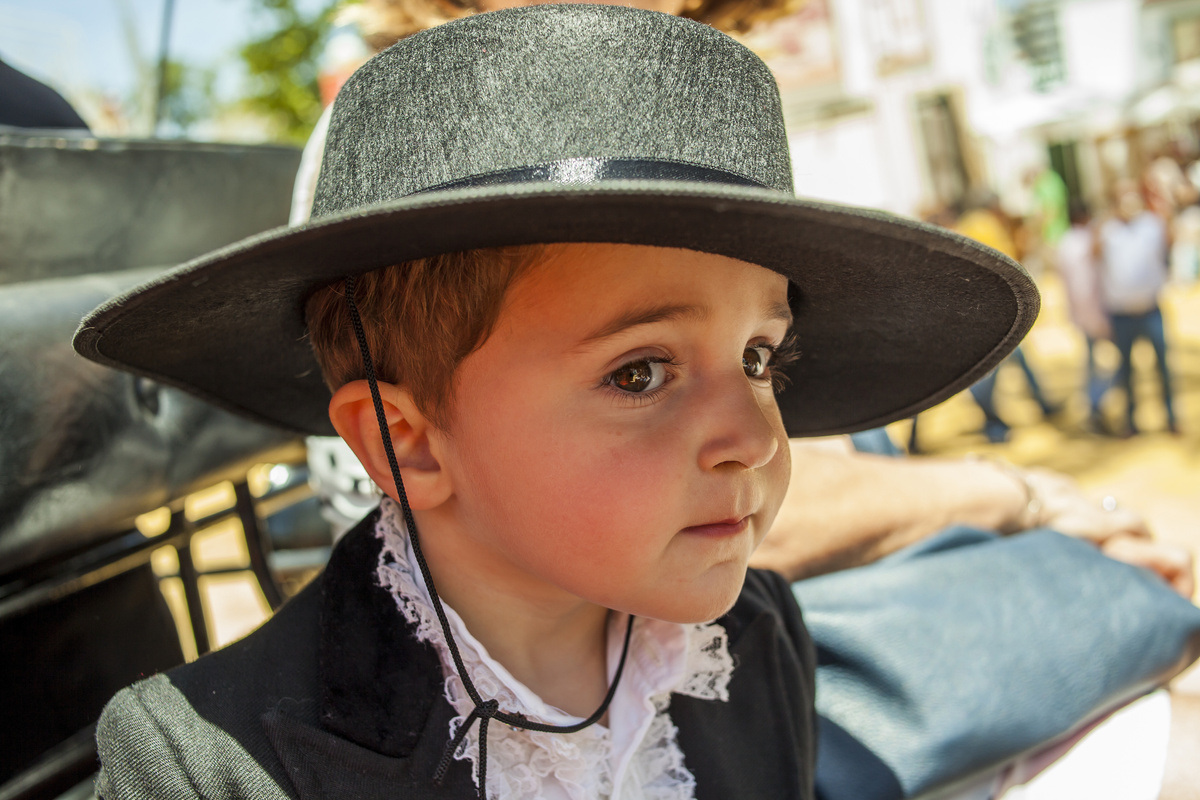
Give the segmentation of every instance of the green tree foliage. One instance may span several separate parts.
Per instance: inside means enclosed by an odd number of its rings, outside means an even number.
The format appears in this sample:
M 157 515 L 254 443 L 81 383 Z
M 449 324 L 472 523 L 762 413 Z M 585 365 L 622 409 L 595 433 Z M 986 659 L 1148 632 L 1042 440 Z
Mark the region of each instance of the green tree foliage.
M 242 46 L 240 54 L 247 67 L 251 83 L 250 89 L 243 101 L 246 107 L 271 119 L 281 140 L 297 143 L 305 141 L 322 111 L 317 82 L 319 57 L 337 2 L 329 0 L 315 13 L 307 15 L 298 8 L 296 0 L 252 0 L 257 12 L 272 18 L 272 25 L 269 33 Z

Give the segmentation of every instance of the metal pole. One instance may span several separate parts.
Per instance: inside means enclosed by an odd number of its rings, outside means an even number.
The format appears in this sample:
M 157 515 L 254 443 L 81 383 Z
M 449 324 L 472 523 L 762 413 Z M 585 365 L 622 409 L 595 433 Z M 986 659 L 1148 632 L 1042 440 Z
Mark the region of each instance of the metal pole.
M 283 603 L 283 597 L 270 569 L 267 555 L 270 548 L 268 534 L 260 525 L 253 498 L 245 480 L 235 484 L 236 512 L 241 522 L 252 570 L 268 603 L 273 611 L 278 609 Z
M 158 127 L 163 115 L 163 108 L 167 91 L 167 79 L 170 33 L 173 18 L 174 0 L 164 0 L 162 18 L 159 47 L 157 95 L 154 113 L 154 120 L 153 133 L 157 135 Z
M 192 522 L 186 518 L 185 511 L 181 508 L 172 514 L 169 534 L 174 535 L 180 533 L 186 534 L 185 543 L 177 548 L 180 575 L 188 608 L 190 621 L 198 655 L 203 655 L 210 650 L 210 644 L 206 616 L 201 598 L 198 581 L 199 575 L 194 563 L 191 550 L 191 534 L 194 530 Z

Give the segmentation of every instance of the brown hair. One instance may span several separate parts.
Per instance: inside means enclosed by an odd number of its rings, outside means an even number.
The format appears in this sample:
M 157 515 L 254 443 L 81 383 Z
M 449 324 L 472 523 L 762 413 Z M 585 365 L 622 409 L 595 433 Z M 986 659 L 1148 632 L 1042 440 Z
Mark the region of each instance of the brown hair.
M 697 0 L 689 0 L 680 16 L 706 24 L 724 32 L 734 34 L 746 33 L 757 25 L 779 19 L 797 12 L 804 4 L 805 0 Z
M 488 338 L 499 315 L 508 288 L 536 261 L 540 245 L 456 252 L 398 264 L 358 276 L 355 299 L 379 380 L 405 386 L 421 411 L 436 426 L 445 430 L 451 416 L 453 375 L 459 364 Z M 344 280 L 318 289 L 305 302 L 305 316 L 311 345 L 327 385 L 334 391 L 349 382 L 367 377 L 344 294 Z
M 479 11 L 474 0 L 364 0 L 361 4 L 348 7 L 345 18 L 356 22 L 367 44 L 378 52 L 409 35 L 445 22 L 470 15 Z M 757 24 L 777 19 L 795 12 L 804 4 L 805 0 L 686 0 L 681 16 L 707 24 L 728 33 L 745 33 Z

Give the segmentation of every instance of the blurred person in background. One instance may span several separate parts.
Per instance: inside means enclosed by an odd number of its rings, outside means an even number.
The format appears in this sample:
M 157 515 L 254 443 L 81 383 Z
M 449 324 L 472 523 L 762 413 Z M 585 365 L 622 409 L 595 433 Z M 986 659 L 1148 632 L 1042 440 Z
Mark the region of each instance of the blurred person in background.
M 1200 275 L 1200 186 L 1197 182 L 1200 178 L 1200 159 L 1192 159 L 1182 171 L 1184 178 L 1184 187 L 1180 195 L 1179 207 L 1171 223 L 1172 242 L 1170 260 L 1170 270 L 1171 280 L 1177 284 L 1186 285 L 1195 283 Z
M 965 203 L 965 211 L 954 224 L 953 230 L 1000 252 L 1019 262 L 1023 255 L 1014 237 L 1015 225 L 1002 208 L 997 195 L 989 189 L 976 188 L 969 193 Z M 985 415 L 983 432 L 990 443 L 1007 442 L 1011 427 L 997 412 L 994 397 L 996 381 L 1003 364 L 971 387 L 970 393 Z M 1024 373 L 1032 397 L 1041 409 L 1044 416 L 1051 416 L 1060 410 L 1045 398 L 1039 380 L 1029 364 L 1021 347 L 1018 347 L 1004 363 L 1015 363 Z
M 1182 147 L 1176 143 L 1163 148 L 1144 170 L 1142 180 L 1147 206 L 1167 222 L 1171 241 L 1169 259 L 1171 279 L 1182 284 L 1196 280 L 1200 251 L 1200 194 L 1192 178 L 1200 173 L 1196 168 L 1200 162 L 1192 163 L 1186 171 L 1183 166 L 1186 162 Z
M 1168 279 L 1168 254 L 1171 245 L 1168 224 L 1162 217 L 1147 208 L 1137 182 L 1122 179 L 1114 186 L 1112 215 L 1100 225 L 1096 243 L 1096 251 L 1101 269 L 1101 294 L 1105 309 L 1110 317 L 1114 342 L 1120 354 L 1120 362 L 1115 380 L 1126 394 L 1125 435 L 1135 435 L 1139 430 L 1135 420 L 1137 402 L 1132 379 L 1132 349 L 1138 339 L 1147 339 L 1155 351 L 1168 428 L 1173 434 L 1179 431 L 1173 403 L 1172 383 L 1159 296 Z
M 1160 150 L 1145 168 L 1142 178 L 1145 191 L 1146 206 L 1169 223 L 1179 210 L 1195 202 L 1200 196 L 1180 165 L 1181 157 L 1178 146 L 1169 146 Z
M 1044 165 L 1027 170 L 1022 179 L 1032 197 L 1031 214 L 1020 229 L 1025 239 L 1022 249 L 1026 266 L 1045 268 L 1054 264 L 1057 244 L 1070 227 L 1069 216 L 1069 193 L 1066 184 L 1057 171 Z
M 1200 204 L 1194 203 L 1183 208 L 1176 214 L 1171 228 L 1172 240 L 1170 259 L 1170 277 L 1173 282 L 1182 285 L 1194 284 L 1200 276 Z
M 1056 249 L 1056 263 L 1064 284 L 1069 315 L 1072 322 L 1083 335 L 1086 343 L 1086 380 L 1085 387 L 1088 403 L 1087 427 L 1094 432 L 1106 432 L 1107 428 L 1101 413 L 1100 402 L 1112 382 L 1110 376 L 1101 375 L 1095 362 L 1095 348 L 1098 341 L 1112 339 L 1111 324 L 1102 299 L 1099 268 L 1094 257 L 1095 240 L 1088 208 L 1081 200 L 1072 200 L 1069 212 L 1070 226 L 1060 239 Z
M 754 557 L 754 566 L 776 570 L 793 581 L 868 564 L 955 524 L 966 524 L 1007 534 L 1044 526 L 1089 541 L 1110 556 L 1150 569 L 1185 597 L 1194 592 L 1192 556 L 1186 550 L 1153 542 L 1141 516 L 1124 509 L 1108 509 L 1084 496 L 1072 479 L 1046 470 L 1024 470 L 995 462 L 965 459 L 891 458 L 876 453 L 898 454 L 883 430 L 861 435 L 791 441 L 793 468 L 787 499 L 774 526 Z M 357 28 L 372 53 L 422 29 L 469 14 L 528 4 L 525 0 L 483 0 L 475 4 L 437 0 L 367 0 L 346 9 L 340 19 L 344 29 Z M 309 438 L 310 464 L 320 493 L 333 496 L 327 508 L 350 525 L 378 501 L 378 495 L 352 453 L 331 451 L 344 443 L 339 439 Z M 733 33 L 747 30 L 756 23 L 789 13 L 793 0 L 639 0 L 634 6 L 687 16 Z M 333 96 L 353 69 L 346 66 L 367 56 L 342 43 L 337 47 L 344 60 L 328 55 L 322 65 L 332 73 L 321 81 L 326 111 L 306 146 L 293 199 L 292 224 L 302 224 L 308 218 Z M 1010 222 L 990 191 L 964 216 L 946 208 L 940 218 L 960 231 L 1017 259 Z M 1029 366 L 1018 349 L 1017 364 L 1022 367 L 1043 410 L 1052 413 Z M 1183 707 L 1186 700 L 1177 701 L 1176 725 L 1188 735 L 1197 719 Z M 881 452 L 871 446 L 855 449 L 868 438 L 885 443 Z M 947 795 L 947 800 L 982 800 L 974 794 Z M 1031 492 L 1038 496 L 1037 510 L 1031 514 Z M 1178 734 L 1172 746 L 1189 740 Z

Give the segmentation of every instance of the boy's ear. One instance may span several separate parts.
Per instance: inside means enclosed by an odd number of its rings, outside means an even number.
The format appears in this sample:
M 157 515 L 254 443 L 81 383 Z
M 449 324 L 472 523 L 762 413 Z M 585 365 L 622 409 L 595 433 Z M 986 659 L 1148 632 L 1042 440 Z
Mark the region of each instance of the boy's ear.
M 442 468 L 437 451 L 436 435 L 431 438 L 432 425 L 419 410 L 407 390 L 389 383 L 377 382 L 397 461 L 410 506 L 415 510 L 424 510 L 436 507 L 447 500 L 452 492 L 448 474 Z M 397 492 L 384 446 L 368 382 L 364 380 L 356 380 L 341 387 L 334 393 L 329 406 L 329 415 L 334 428 L 359 459 L 370 476 L 385 493 L 398 501 Z

